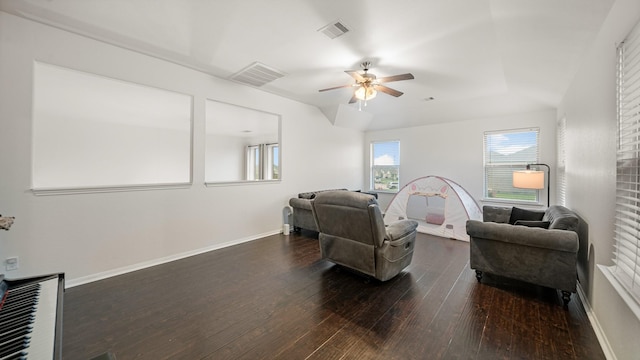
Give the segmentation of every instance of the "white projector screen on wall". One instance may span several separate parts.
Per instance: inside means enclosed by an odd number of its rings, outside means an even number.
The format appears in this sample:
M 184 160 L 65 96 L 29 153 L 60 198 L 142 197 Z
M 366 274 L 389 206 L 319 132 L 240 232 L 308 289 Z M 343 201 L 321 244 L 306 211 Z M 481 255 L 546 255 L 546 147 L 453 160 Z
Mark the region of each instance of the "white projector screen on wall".
M 192 96 L 36 62 L 34 68 L 32 162 L 32 187 L 33 191 L 56 189 L 118 188 L 184 184 L 191 183 Z

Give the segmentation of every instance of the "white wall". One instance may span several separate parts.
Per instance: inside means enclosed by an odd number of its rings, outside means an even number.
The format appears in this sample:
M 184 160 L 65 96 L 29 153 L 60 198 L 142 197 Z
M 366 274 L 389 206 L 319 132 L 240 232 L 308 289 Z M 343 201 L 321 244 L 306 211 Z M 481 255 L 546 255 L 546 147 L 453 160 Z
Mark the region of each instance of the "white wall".
M 593 46 L 585 58 L 583 65 L 568 90 L 558 111 L 558 117 L 566 117 L 566 140 L 567 206 L 576 210 L 589 224 L 589 279 L 582 285 L 592 308 L 597 331 L 602 331 L 616 359 L 636 359 L 640 353 L 640 343 L 637 338 L 640 333 L 640 321 L 630 310 L 595 264 L 611 265 L 611 255 L 613 243 L 613 223 L 615 203 L 616 152 L 616 119 L 615 94 L 616 44 L 622 41 L 640 17 L 640 2 L 636 0 L 617 0 L 614 5 Z
M 363 133 L 333 126 L 318 109 L 264 92 L 223 80 L 174 64 L 0 12 L 0 174 L 0 213 L 6 216 L 15 216 L 16 220 L 10 231 L 0 233 L 0 261 L 11 256 L 19 256 L 20 268 L 16 271 L 0 271 L 10 278 L 65 271 L 68 286 L 201 251 L 278 232 L 281 228 L 281 209 L 299 192 L 328 188 L 361 188 L 363 168 Z M 35 60 L 132 82 L 194 95 L 193 186 L 177 189 L 43 196 L 36 196 L 30 192 L 32 135 L 31 128 L 33 65 Z M 278 183 L 205 187 L 205 102 L 208 98 L 282 115 L 282 181 Z
M 221 182 L 228 181 L 236 181 L 239 179 L 245 179 L 245 163 L 247 140 L 241 137 L 224 136 L 213 134 L 208 134 L 206 138 L 205 164 L 205 178 L 207 182 L 217 181 Z
M 537 127 L 540 129 L 540 162 L 548 164 L 553 170 L 555 166 L 556 140 L 556 110 L 549 110 L 491 118 L 475 119 L 466 121 L 442 123 L 432 125 L 383 131 L 369 132 L 365 134 L 365 168 L 369 168 L 369 143 L 373 141 L 400 140 L 400 187 L 417 178 L 430 175 L 436 175 L 451 179 L 459 184 L 469 192 L 480 204 L 484 196 L 483 139 L 484 131 L 503 130 Z M 384 209 L 392 199 L 393 195 L 381 193 L 378 199 Z M 364 184 L 369 184 L 369 177 L 365 176 Z M 552 199 L 555 194 L 552 187 Z

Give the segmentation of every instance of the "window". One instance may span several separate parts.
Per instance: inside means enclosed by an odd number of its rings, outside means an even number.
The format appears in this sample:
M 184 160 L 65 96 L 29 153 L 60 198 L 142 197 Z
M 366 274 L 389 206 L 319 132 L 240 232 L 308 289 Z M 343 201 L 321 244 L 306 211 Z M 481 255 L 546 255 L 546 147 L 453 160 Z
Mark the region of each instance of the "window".
M 263 144 L 247 146 L 246 157 L 246 180 L 274 180 L 279 179 L 279 168 L 278 164 L 279 154 L 279 144 Z
M 260 150 L 260 146 L 256 145 L 247 146 L 246 166 L 247 164 L 246 177 L 247 180 L 257 180 L 261 179 L 260 164 L 261 153 Z
M 279 179 L 279 165 L 278 161 L 279 157 L 279 144 L 265 144 L 266 153 L 265 170 L 265 175 L 264 179 L 272 180 Z
M 557 195 L 557 203 L 560 205 L 566 205 L 566 162 L 565 147 L 566 125 L 566 118 L 563 117 L 558 123 L 557 132 L 557 179 L 556 183 Z
M 484 162 L 485 184 L 485 198 L 502 200 L 538 202 L 539 194 L 538 190 L 524 189 L 517 189 L 512 186 L 512 175 L 514 171 L 525 169 L 527 164 L 538 163 L 538 140 L 539 128 L 484 132 Z
M 640 303 L 640 150 L 640 99 L 637 94 L 640 88 L 638 68 L 640 64 L 638 56 L 640 49 L 640 29 L 636 26 L 622 44 L 618 47 L 617 78 L 617 121 L 618 129 L 616 189 L 616 205 L 614 231 L 614 248 L 612 272 L 617 281 L 629 292 L 636 303 Z
M 371 189 L 381 191 L 397 192 L 399 188 L 399 173 L 400 161 L 399 157 L 400 151 L 400 141 L 388 141 L 384 142 L 371 142 Z

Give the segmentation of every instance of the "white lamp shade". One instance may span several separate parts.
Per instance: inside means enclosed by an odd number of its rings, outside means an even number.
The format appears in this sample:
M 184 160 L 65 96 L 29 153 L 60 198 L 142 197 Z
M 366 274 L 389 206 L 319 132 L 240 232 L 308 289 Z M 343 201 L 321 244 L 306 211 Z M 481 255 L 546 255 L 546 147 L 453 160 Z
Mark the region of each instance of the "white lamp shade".
M 525 171 L 517 171 L 513 172 L 513 187 L 517 188 L 532 189 L 544 189 L 544 171 L 523 170 Z

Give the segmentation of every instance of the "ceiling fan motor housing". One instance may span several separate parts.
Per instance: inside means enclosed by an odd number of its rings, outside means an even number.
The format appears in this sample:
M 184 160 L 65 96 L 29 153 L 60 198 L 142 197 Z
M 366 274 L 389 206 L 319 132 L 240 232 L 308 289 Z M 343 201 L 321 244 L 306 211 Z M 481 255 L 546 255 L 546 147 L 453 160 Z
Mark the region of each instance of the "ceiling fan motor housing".
M 364 82 L 368 83 L 372 82 L 376 79 L 376 75 L 365 72 L 365 73 L 361 75 L 365 80 Z

